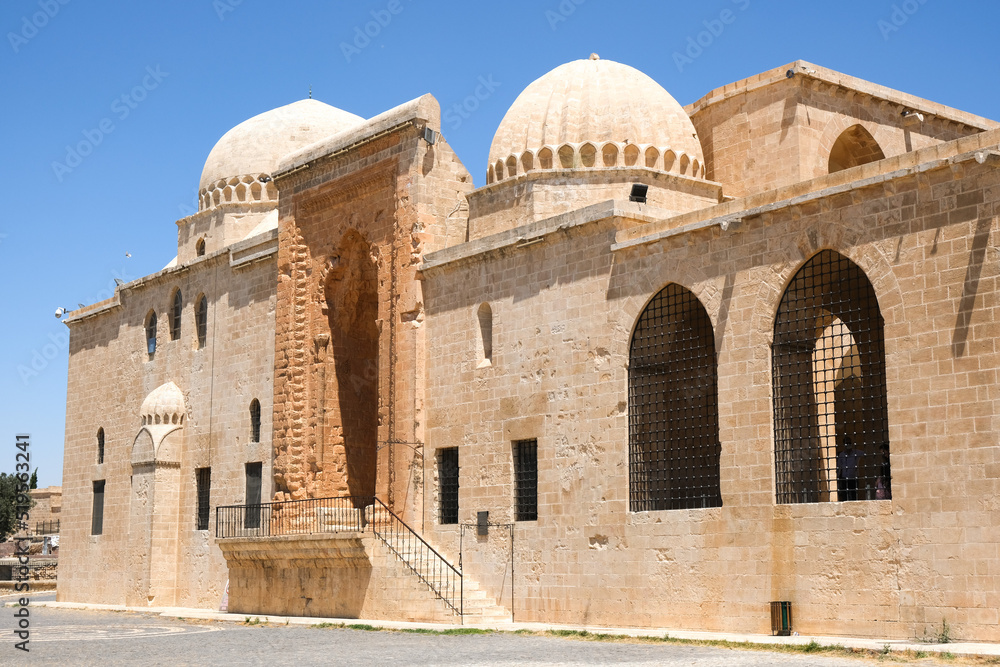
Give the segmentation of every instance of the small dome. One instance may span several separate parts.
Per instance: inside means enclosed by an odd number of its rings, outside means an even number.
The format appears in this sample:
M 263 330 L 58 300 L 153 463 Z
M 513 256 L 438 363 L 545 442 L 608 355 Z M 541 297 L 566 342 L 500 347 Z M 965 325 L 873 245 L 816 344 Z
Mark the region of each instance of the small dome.
M 182 424 L 186 413 L 186 408 L 183 395 L 178 387 L 171 381 L 160 386 L 149 394 L 141 405 L 140 412 L 143 425 L 166 424 Z
M 616 62 L 600 59 L 594 54 L 590 58 L 561 65 L 530 84 L 518 97 L 502 120 L 491 145 L 488 183 L 536 168 L 608 166 L 641 166 L 703 178 L 703 152 L 693 124 L 679 103 L 658 83 L 639 70 Z
M 257 115 L 229 130 L 217 143 L 208 156 L 201 177 L 199 190 L 203 192 L 217 185 L 224 187 L 225 182 L 247 176 L 252 177 L 251 182 L 263 175 L 270 175 L 283 157 L 299 149 L 364 121 L 363 118 L 313 99 L 306 99 Z

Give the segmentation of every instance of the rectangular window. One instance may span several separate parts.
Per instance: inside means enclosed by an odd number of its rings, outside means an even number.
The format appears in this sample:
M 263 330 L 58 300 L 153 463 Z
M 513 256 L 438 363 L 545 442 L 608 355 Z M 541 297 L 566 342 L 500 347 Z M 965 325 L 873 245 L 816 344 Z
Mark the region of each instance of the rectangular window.
M 262 463 L 258 462 L 246 463 L 246 501 L 245 520 L 244 527 L 250 529 L 260 528 L 262 477 Z
M 197 494 L 197 509 L 196 530 L 207 530 L 209 526 L 210 506 L 211 468 L 200 468 L 196 470 Z
M 441 524 L 458 524 L 459 498 L 459 478 L 458 447 L 439 449 L 438 454 L 439 500 L 440 510 L 439 518 Z
M 92 522 L 92 535 L 101 535 L 103 532 L 103 516 L 104 504 L 105 480 L 93 481 L 93 499 Z
M 513 456 L 515 491 L 515 521 L 537 521 L 537 493 L 538 483 L 537 460 L 537 439 L 515 441 L 513 445 Z

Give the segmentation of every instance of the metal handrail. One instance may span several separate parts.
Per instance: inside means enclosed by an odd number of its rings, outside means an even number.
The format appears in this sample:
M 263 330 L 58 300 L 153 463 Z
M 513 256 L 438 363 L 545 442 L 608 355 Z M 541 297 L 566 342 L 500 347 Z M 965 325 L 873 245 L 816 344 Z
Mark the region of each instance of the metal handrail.
M 216 537 L 220 539 L 238 537 L 270 537 L 274 536 L 363 531 L 365 526 L 365 507 L 371 504 L 371 496 L 331 498 L 317 498 L 301 500 L 241 505 L 221 506 L 216 507 Z
M 243 537 L 267 537 L 338 532 L 362 532 L 370 526 L 374 535 L 439 598 L 460 617 L 464 611 L 464 583 L 461 569 L 450 563 L 378 498 L 371 496 L 349 496 L 241 505 L 220 506 L 216 508 L 216 537 L 220 539 Z M 365 516 L 368 507 L 372 507 L 371 518 Z
M 381 507 L 386 513 L 372 512 L 372 530 L 395 555 L 448 606 L 461 617 L 464 611 L 464 583 L 461 570 L 450 563 L 381 501 L 377 496 L 374 500 L 374 509 Z M 381 516 L 385 516 L 389 519 L 382 526 Z

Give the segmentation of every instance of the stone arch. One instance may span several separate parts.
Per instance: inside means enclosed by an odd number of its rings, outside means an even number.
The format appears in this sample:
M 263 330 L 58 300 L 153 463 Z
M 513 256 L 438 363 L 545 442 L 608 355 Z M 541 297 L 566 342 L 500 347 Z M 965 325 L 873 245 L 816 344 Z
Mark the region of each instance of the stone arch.
M 671 150 L 667 150 L 664 154 L 664 170 L 669 172 L 673 171 L 677 161 L 675 152 Z
M 862 125 L 858 123 L 847 128 L 837 137 L 829 151 L 828 166 L 828 172 L 832 173 L 853 167 L 884 159 L 885 155 L 881 147 L 869 131 Z
M 493 329 L 493 312 L 489 302 L 483 302 L 477 310 L 477 320 L 479 327 L 479 333 L 477 349 L 477 365 L 481 367 L 492 365 L 493 353 L 493 342 L 494 338 Z
M 568 144 L 565 144 L 559 148 L 558 153 L 560 167 L 564 169 L 574 168 L 575 164 L 575 152 L 572 146 Z
M 589 168 L 596 166 L 596 158 L 597 150 L 594 144 L 587 142 L 582 145 L 579 150 L 580 159 L 582 166 Z
M 502 160 L 498 159 L 495 164 L 495 168 L 494 172 L 497 180 L 503 180 L 504 176 L 504 163 Z
M 492 164 L 488 166 L 487 177 L 487 184 L 491 184 L 495 181 L 495 177 L 494 168 Z
M 539 169 L 553 169 L 553 152 L 551 148 L 547 147 L 543 147 L 538 154 Z
M 322 454 L 324 478 L 333 485 L 332 491 L 354 496 L 372 496 L 375 491 L 376 457 L 378 437 L 380 330 L 378 288 L 379 261 L 376 250 L 357 231 L 349 230 L 342 239 L 338 251 L 322 279 L 330 337 L 330 353 L 326 358 L 333 363 L 333 373 L 324 373 L 324 412 L 333 418 L 323 420 L 321 442 L 330 444 Z
M 624 161 L 626 166 L 635 166 L 638 164 L 640 151 L 638 147 L 633 144 L 628 144 L 623 151 L 624 155 Z
M 614 167 L 618 165 L 619 150 L 617 145 L 613 143 L 606 143 L 602 149 L 602 162 L 605 167 Z
M 525 151 L 521 156 L 520 160 L 521 164 L 522 172 L 526 172 L 531 171 L 534 167 L 534 161 L 532 153 L 529 151 Z
M 644 154 L 645 164 L 646 168 L 657 168 L 660 156 L 660 154 L 657 148 L 651 146 L 646 149 Z
M 830 173 L 829 166 L 829 159 L 835 143 L 848 129 L 856 125 L 861 127 L 869 134 L 882 150 L 886 157 L 890 157 L 903 151 L 901 138 L 893 136 L 891 129 L 881 124 L 872 122 L 866 118 L 843 116 L 838 115 L 828 123 L 816 141 L 814 154 L 808 157 L 807 165 L 811 170 L 810 177 L 818 177 Z
M 508 157 L 506 161 L 506 173 L 508 177 L 513 177 L 517 175 L 517 157 L 513 156 Z

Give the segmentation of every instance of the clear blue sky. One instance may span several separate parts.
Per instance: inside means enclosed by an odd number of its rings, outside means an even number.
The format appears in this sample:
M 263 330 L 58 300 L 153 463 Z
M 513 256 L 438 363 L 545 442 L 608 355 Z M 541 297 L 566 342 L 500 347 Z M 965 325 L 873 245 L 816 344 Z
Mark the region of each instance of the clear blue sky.
M 596 53 L 647 72 L 684 105 L 714 88 L 799 58 L 989 118 L 1000 118 L 996 29 L 1000 22 L 1000 3 L 933 0 L 844 0 L 818 3 L 739 0 L 630 2 L 593 0 L 476 2 L 393 0 L 330 2 L 239 0 L 148 2 L 61 0 L 6 0 L 0 9 L 0 90 L 3 96 L 1 181 L 8 184 L 0 227 L 0 276 L 4 285 L 0 334 L 0 471 L 14 469 L 14 433 L 31 432 L 40 485 L 61 484 L 67 372 L 66 327 L 52 316 L 57 306 L 72 308 L 107 297 L 116 277 L 131 280 L 159 270 L 176 254 L 176 219 L 193 212 L 202 164 L 216 141 L 230 128 L 253 115 L 306 97 L 311 85 L 315 98 L 367 118 L 430 91 L 446 110 L 475 92 L 481 77 L 494 82 L 494 90 L 468 118 L 443 123 L 444 134 L 480 185 L 492 135 L 509 105 L 528 83 L 560 64 Z M 67 146 L 94 143 L 89 155 L 67 161 Z M 679 67 L 675 56 L 700 38 L 704 46 Z M 379 17 L 385 25 L 368 25 L 375 37 L 356 41 L 357 32 Z

